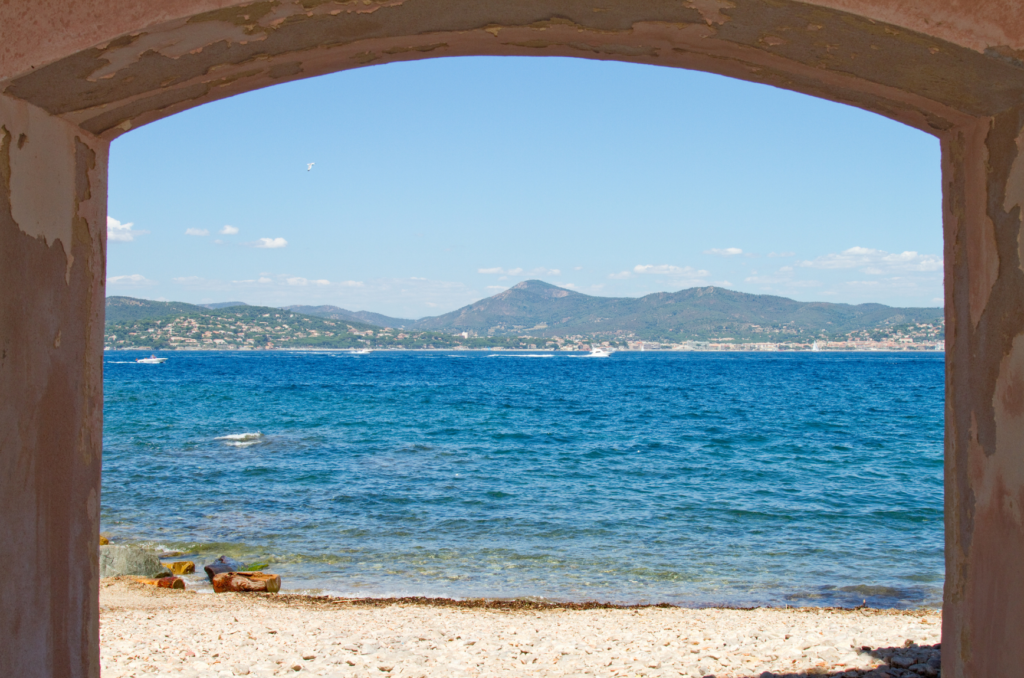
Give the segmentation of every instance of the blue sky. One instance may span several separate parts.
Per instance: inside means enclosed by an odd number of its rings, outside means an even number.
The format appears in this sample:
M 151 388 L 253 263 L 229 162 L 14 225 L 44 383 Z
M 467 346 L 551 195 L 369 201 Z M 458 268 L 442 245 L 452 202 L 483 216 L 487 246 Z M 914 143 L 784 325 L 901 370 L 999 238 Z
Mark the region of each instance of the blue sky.
M 447 312 L 533 277 L 593 295 L 630 296 L 708 285 L 808 300 L 917 306 L 942 306 L 941 164 L 937 139 L 871 113 L 770 87 L 677 69 L 559 58 L 449 58 L 369 67 L 287 84 L 206 105 L 132 131 L 113 142 L 110 162 L 108 294 L 199 303 L 234 300 L 266 305 L 325 304 L 415 318 Z

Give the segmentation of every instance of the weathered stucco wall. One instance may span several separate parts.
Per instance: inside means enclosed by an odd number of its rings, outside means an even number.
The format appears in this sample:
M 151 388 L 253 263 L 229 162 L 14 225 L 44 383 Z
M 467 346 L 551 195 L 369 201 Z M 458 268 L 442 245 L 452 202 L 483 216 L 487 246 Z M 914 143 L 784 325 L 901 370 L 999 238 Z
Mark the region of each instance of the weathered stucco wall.
M 946 586 L 943 635 L 944 676 L 1018 676 L 1024 663 L 1024 548 L 1024 235 L 1020 229 L 1024 201 L 1024 108 L 1018 107 L 953 131 L 943 139 L 947 336 L 946 471 Z
M 94 676 L 98 674 L 98 537 L 102 411 L 102 363 L 107 144 L 23 102 L 0 96 L 0 518 L 0 552 L 20 573 L 0 592 L 0 676 Z
M 96 541 L 99 480 L 106 142 L 135 127 L 209 101 L 284 81 L 390 61 L 461 55 L 575 56 L 697 69 L 791 89 L 868 109 L 934 134 L 942 140 L 947 314 L 946 587 L 943 654 L 945 675 L 960 678 L 1019 678 L 1024 655 L 1024 442 L 1024 163 L 1024 18 L 1019 0 L 533 0 L 511 3 L 488 0 L 196 0 L 12 0 L 0 4 L 0 486 L 0 541 L 15 560 L 37 573 L 25 586 L 1 592 L 0 632 L 6 641 L 0 675 L 96 675 Z

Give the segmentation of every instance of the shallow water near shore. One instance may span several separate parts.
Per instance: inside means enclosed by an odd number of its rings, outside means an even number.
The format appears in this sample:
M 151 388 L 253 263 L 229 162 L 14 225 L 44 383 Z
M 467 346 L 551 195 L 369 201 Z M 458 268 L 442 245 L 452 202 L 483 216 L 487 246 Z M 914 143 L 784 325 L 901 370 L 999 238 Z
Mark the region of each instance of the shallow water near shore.
M 138 542 L 184 551 L 201 565 L 224 553 L 248 562 L 269 561 L 289 589 L 312 589 L 345 596 L 530 597 L 547 600 L 748 605 L 940 606 L 943 582 L 942 464 L 944 379 L 942 354 L 620 353 L 601 360 L 563 353 L 542 361 L 472 352 L 378 352 L 363 356 L 323 352 L 167 352 L 165 365 L 135 365 L 136 352 L 106 353 L 102 529 L 119 543 Z

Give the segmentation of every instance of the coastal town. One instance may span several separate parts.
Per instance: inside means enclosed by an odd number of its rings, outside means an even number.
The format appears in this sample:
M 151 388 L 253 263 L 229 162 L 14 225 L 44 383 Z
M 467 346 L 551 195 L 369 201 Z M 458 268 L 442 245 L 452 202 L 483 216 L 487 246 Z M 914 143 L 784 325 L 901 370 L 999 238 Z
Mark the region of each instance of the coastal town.
M 189 313 L 166 318 L 123 321 L 107 325 L 105 341 L 106 350 L 262 350 L 289 349 L 462 350 L 587 351 L 599 348 L 628 351 L 944 351 L 944 327 L 942 323 L 915 323 L 873 332 L 860 331 L 830 338 L 825 332 L 813 341 L 769 341 L 721 337 L 702 340 L 687 338 L 676 341 L 652 340 L 638 337 L 633 333 L 610 337 L 579 335 L 546 337 L 489 335 L 483 338 L 468 332 L 453 334 L 434 331 L 417 331 L 332 320 L 272 308 L 245 306 L 204 314 Z

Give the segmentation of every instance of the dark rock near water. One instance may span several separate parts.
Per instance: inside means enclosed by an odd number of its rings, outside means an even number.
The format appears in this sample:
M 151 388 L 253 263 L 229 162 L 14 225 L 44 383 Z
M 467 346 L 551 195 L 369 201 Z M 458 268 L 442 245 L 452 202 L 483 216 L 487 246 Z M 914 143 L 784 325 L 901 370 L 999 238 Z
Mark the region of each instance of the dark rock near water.
M 208 579 L 212 582 L 215 575 L 223 573 L 242 571 L 246 569 L 242 563 L 226 556 L 221 556 L 212 563 L 203 567 Z

